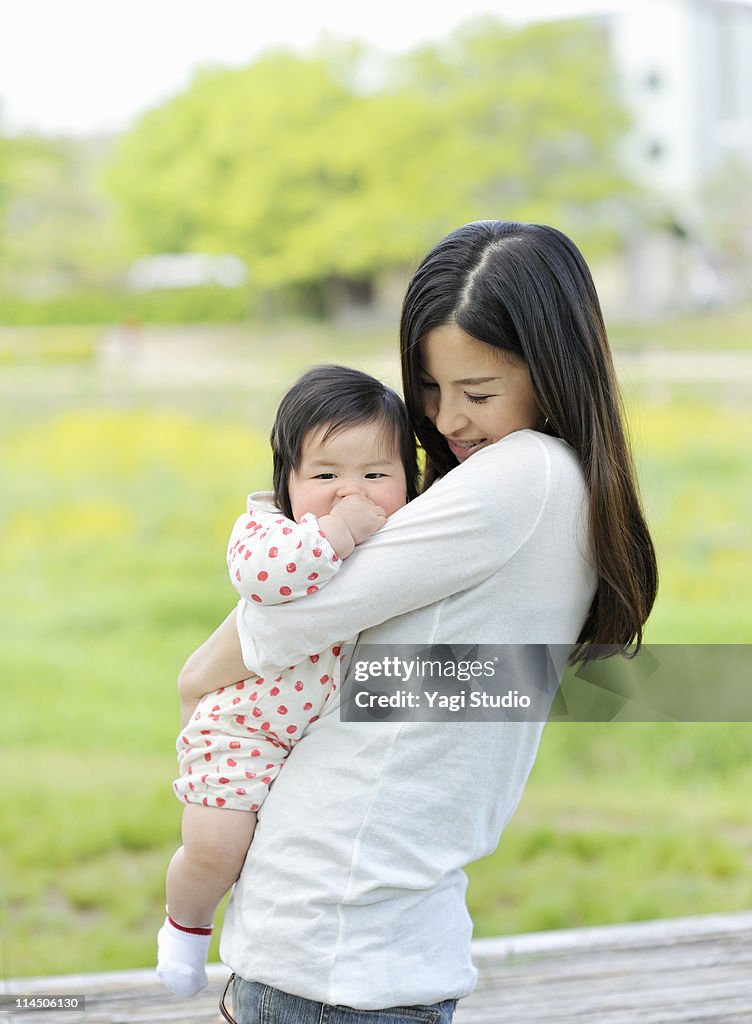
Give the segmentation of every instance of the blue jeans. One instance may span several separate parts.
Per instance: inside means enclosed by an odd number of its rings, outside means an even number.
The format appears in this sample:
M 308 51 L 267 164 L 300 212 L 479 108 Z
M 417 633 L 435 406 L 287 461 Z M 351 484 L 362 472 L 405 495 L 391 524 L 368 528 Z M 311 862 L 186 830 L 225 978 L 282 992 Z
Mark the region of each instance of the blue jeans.
M 224 998 L 220 1005 L 225 1019 L 238 1024 L 451 1024 L 457 1000 L 448 1000 L 432 1005 L 387 1008 L 376 1010 L 359 1010 L 344 1006 L 333 1006 L 290 995 L 260 983 L 246 981 L 235 975 L 232 981 L 233 1010 L 234 1018 L 228 1015 L 224 1005 Z

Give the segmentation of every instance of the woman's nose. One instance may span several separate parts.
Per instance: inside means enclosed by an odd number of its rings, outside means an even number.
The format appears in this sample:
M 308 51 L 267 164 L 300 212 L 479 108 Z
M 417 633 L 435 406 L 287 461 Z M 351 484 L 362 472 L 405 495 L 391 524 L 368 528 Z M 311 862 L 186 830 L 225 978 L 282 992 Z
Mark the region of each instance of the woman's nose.
M 446 436 L 450 436 L 462 429 L 467 425 L 469 421 L 466 415 L 452 402 L 445 400 L 437 403 L 435 414 L 433 418 L 434 424 L 441 434 Z

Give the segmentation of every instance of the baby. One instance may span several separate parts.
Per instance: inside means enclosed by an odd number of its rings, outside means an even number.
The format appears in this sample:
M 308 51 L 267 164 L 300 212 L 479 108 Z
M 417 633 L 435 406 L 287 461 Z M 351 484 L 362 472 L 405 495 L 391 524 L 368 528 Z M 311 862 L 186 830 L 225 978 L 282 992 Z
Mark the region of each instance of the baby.
M 415 442 L 404 405 L 396 393 L 365 373 L 338 366 L 321 366 L 306 372 L 290 389 L 280 402 L 271 436 L 274 468 L 274 494 L 252 493 L 230 536 L 227 559 L 231 580 L 240 594 L 239 616 L 248 601 L 270 604 L 306 598 L 333 579 L 345 559 L 418 491 Z M 182 730 L 177 742 L 180 776 L 173 785 L 183 803 L 182 844 L 170 861 L 166 880 L 167 916 L 158 936 L 158 975 L 166 986 L 184 997 L 194 995 L 206 986 L 205 962 L 217 904 L 240 874 L 255 829 L 256 814 L 289 752 L 337 688 L 341 644 L 335 644 L 271 679 L 252 676 L 205 695 L 199 702 L 181 701 Z

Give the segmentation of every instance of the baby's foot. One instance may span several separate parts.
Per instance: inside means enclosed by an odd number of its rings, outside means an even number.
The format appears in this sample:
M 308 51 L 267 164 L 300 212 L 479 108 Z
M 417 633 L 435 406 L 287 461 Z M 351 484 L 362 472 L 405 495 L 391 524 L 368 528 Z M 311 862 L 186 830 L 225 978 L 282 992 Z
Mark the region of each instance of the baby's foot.
M 186 997 L 195 995 L 206 987 L 208 983 L 205 966 L 212 931 L 211 927 L 190 929 L 181 927 L 168 916 L 158 934 L 158 958 L 156 972 L 162 983 L 178 995 Z

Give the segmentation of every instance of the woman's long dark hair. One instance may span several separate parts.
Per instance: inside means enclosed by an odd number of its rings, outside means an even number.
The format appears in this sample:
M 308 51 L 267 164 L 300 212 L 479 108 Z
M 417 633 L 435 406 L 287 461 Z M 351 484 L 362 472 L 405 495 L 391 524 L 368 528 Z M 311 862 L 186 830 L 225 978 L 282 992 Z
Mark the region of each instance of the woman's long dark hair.
M 505 351 L 526 364 L 540 411 L 547 421 L 547 431 L 565 440 L 577 453 L 589 491 L 590 534 L 598 580 L 597 590 L 570 660 L 583 662 L 608 650 L 632 654 L 641 644 L 643 627 L 656 597 L 658 574 L 654 549 L 641 507 L 614 368 L 598 297 L 587 265 L 573 241 L 551 226 L 484 220 L 457 229 L 429 252 L 414 274 L 405 296 L 401 324 L 401 354 L 405 399 L 419 439 L 426 453 L 425 487 L 458 464 L 442 436 L 424 414 L 419 345 L 430 330 L 453 322 L 474 338 Z

